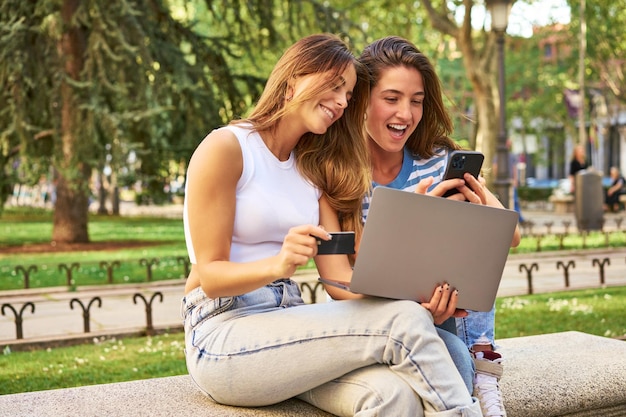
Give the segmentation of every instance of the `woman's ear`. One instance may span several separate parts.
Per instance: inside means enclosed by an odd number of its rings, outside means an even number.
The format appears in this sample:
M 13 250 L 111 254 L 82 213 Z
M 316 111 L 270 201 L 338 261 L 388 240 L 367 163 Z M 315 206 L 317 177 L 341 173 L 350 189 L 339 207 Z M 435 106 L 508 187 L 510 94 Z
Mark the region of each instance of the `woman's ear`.
M 289 85 L 288 85 L 286 90 L 285 97 L 285 101 L 288 102 L 292 100 L 293 98 L 294 91 L 293 86 Z

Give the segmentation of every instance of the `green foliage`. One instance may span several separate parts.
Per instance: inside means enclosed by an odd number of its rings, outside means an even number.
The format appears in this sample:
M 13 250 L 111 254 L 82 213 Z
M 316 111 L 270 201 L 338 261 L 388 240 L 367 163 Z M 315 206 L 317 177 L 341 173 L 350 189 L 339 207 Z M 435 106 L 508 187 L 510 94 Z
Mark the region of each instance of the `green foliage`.
M 66 179 L 68 188 L 84 194 L 87 189 L 75 186 L 83 181 L 82 167 L 111 165 L 116 172 L 133 149 L 141 161 L 137 169 L 152 178 L 161 178 L 170 160 L 188 157 L 206 132 L 245 110 L 250 102 L 239 98 L 248 93 L 230 72 L 225 58 L 239 47 L 233 39 L 216 35 L 209 37 L 196 33 L 191 25 L 172 18 L 168 1 L 108 2 L 82 0 L 68 17 L 59 12 L 66 1 L 41 0 L 34 2 L 11 0 L 0 5 L 0 48 L 3 65 L 0 74 L 0 145 L 4 176 L 12 169 L 8 165 L 15 163 L 22 181 L 34 180 L 48 172 L 50 165 Z M 152 190 L 162 188 L 164 180 L 158 179 L 147 183 Z M 73 57 L 63 55 L 66 42 L 71 42 Z M 59 200 L 75 198 L 73 194 L 59 193 Z M 261 81 L 255 80 L 256 92 Z M 64 210 L 59 216 L 71 215 Z
M 624 64 L 626 57 L 626 34 L 623 29 L 626 24 L 626 9 L 623 1 L 601 2 L 586 1 L 585 6 L 585 21 L 587 29 L 586 36 L 585 66 L 588 83 L 594 90 L 601 92 L 609 105 L 615 103 L 626 104 L 626 79 L 624 75 Z M 572 13 L 572 21 L 569 29 L 572 39 L 578 39 L 580 31 L 580 1 L 568 0 Z M 579 42 L 575 42 L 573 61 L 578 58 Z
M 553 192 L 553 188 L 542 188 L 521 186 L 517 188 L 518 195 L 520 200 L 528 202 L 547 201 Z
M 139 192 L 135 194 L 135 203 L 138 205 L 163 205 L 171 202 L 171 196 L 165 192 L 162 186 L 160 187 L 156 187 L 148 188 L 143 192 Z

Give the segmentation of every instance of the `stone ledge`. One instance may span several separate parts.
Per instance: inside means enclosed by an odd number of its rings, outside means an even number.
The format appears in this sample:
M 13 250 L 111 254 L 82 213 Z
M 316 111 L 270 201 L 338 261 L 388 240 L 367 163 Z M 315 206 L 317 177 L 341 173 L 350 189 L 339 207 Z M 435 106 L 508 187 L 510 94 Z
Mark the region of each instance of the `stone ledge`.
M 198 390 L 188 375 L 80 387 L 0 396 L 0 414 L 15 417 L 59 417 L 63 416 L 100 417 L 161 417 L 184 416 L 239 417 L 328 417 L 332 416 L 298 399 L 292 399 L 273 406 L 254 408 L 244 408 L 219 405 L 212 402 Z
M 545 417 L 560 416 L 583 417 L 598 416 L 607 417 L 626 416 L 626 342 L 579 332 L 566 332 L 498 340 L 504 360 L 504 375 L 500 381 L 508 417 Z
M 554 417 L 558 416 L 585 417 L 597 416 L 608 417 L 626 416 L 626 342 L 577 332 L 564 332 L 551 334 L 498 340 L 505 360 L 505 372 L 501 384 L 508 417 Z M 330 415 L 298 400 L 293 399 L 270 407 L 254 408 L 231 407 L 214 404 L 196 389 L 188 375 L 172 377 L 0 396 L 0 410 L 11 416 L 96 416 L 101 417 L 148 416 L 153 417 L 203 415 L 215 417 L 329 417 Z

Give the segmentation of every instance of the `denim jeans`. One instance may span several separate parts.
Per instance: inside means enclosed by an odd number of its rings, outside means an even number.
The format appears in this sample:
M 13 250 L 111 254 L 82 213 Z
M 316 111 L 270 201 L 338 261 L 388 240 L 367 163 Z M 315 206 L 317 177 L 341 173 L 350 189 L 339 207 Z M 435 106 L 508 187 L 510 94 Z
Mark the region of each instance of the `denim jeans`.
M 475 364 L 464 342 L 455 334 L 436 326 L 437 333 L 443 341 L 447 350 L 451 357 L 468 390 L 469 394 L 473 392 L 473 380 L 475 372 Z
M 455 318 L 450 318 L 440 325 L 436 326 L 437 333 L 443 341 L 448 351 L 467 388 L 469 393 L 473 393 L 473 380 L 475 373 L 475 365 L 471 355 L 463 340 L 456 335 L 457 330 Z M 331 302 L 335 301 L 329 295 L 326 302 Z
M 467 347 L 471 349 L 473 345 L 478 344 L 486 345 L 491 343 L 492 349 L 496 349 L 494 329 L 495 325 L 495 304 L 490 311 L 486 312 L 468 310 L 468 314 L 465 318 L 456 318 L 457 335 L 463 340 Z
M 272 404 L 297 396 L 328 412 L 348 416 L 482 416 L 479 404 L 469 393 L 433 324 L 431 313 L 413 301 L 395 301 L 371 298 L 304 305 L 297 283 L 285 278 L 241 296 L 210 299 L 198 288 L 189 292 L 182 300 L 182 313 L 184 321 L 187 369 L 200 390 L 219 403 L 242 406 L 260 406 Z

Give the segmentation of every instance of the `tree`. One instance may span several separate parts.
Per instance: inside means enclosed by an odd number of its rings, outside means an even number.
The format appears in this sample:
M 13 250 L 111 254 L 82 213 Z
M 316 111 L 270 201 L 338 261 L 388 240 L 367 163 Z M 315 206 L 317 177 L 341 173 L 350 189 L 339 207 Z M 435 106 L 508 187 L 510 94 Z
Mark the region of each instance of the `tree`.
M 422 3 L 427 11 L 432 27 L 442 33 L 455 39 L 461 52 L 466 75 L 470 82 L 474 95 L 474 102 L 476 122 L 475 141 L 469 141 L 475 148 L 485 154 L 485 162 L 493 161 L 496 143 L 496 137 L 498 129 L 499 99 L 497 81 L 495 48 L 496 36 L 492 31 L 487 31 L 484 26 L 476 31 L 472 26 L 472 10 L 476 2 L 472 0 L 467 0 L 451 2 L 440 2 L 436 0 L 424 0 Z M 453 17 L 458 13 L 462 9 L 462 18 L 459 24 Z M 493 178 L 489 177 L 487 184 L 491 184 Z
M 202 36 L 192 30 L 193 22 L 186 24 L 172 18 L 167 3 L 159 1 L 120 1 L 107 4 L 91 0 L 65 0 L 61 3 L 49 0 L 36 2 L 4 2 L 1 9 L 3 64 L 4 70 L 1 75 L 3 113 L 1 117 L 6 128 L 2 133 L 4 162 L 19 153 L 19 173 L 33 181 L 53 165 L 57 191 L 52 240 L 60 242 L 84 242 L 89 240 L 87 231 L 89 180 L 93 166 L 100 165 L 113 146 L 133 149 L 141 155 L 143 173 L 154 179 L 147 186 L 157 188 L 163 185 L 162 167 L 172 158 L 184 152 L 186 156 L 207 131 L 246 109 L 249 101 L 240 91 L 242 80 L 248 94 L 260 90 L 263 80 L 232 73 L 225 63 L 226 56 L 234 55 L 237 45 L 227 38 Z M 37 146 L 45 140 L 45 146 Z
M 567 156 L 564 151 L 566 134 L 575 135 L 575 124 L 569 115 L 564 100 L 564 90 L 570 84 L 572 79 L 569 46 L 572 42 L 570 34 L 562 24 L 535 29 L 532 39 L 519 38 L 511 39 L 507 61 L 508 66 L 515 70 L 507 71 L 507 111 L 512 117 L 510 127 L 518 137 L 524 154 L 527 158 L 528 175 L 535 176 L 535 166 L 548 166 L 551 178 L 561 178 L 566 176 L 565 167 Z M 525 139 L 530 135 L 540 140 L 530 143 Z M 546 46 L 554 47 L 549 56 L 545 56 Z M 542 151 L 529 152 L 529 147 L 534 150 L 536 143 Z
M 167 2 L 154 0 L 103 2 L 95 0 L 50 0 L 30 1 L 13 0 L 3 2 L 0 9 L 0 48 L 2 52 L 0 107 L 2 162 L 15 165 L 21 176 L 32 182 L 53 166 L 57 194 L 52 239 L 58 242 L 88 242 L 88 226 L 89 179 L 92 168 L 104 159 L 112 143 L 141 150 L 147 166 L 154 172 L 178 149 L 192 149 L 207 131 L 246 109 L 249 101 L 240 91 L 241 83 L 247 85 L 247 94 L 260 90 L 263 80 L 252 77 L 240 77 L 225 64 L 226 56 L 236 56 L 237 44 L 228 38 L 202 36 L 192 30 L 192 22 L 184 23 L 172 18 Z M 7 182 L 9 168 L 5 164 L 3 179 Z
M 54 218 L 53 241 L 88 241 L 89 176 L 93 167 L 113 166 L 113 172 L 123 165 L 131 152 L 138 156 L 138 168 L 149 189 L 162 190 L 170 161 L 185 161 L 207 132 L 233 118 L 244 115 L 256 99 L 272 66 L 285 47 L 301 36 L 321 31 L 338 33 L 353 45 L 356 52 L 375 39 L 393 32 L 411 39 L 428 55 L 436 60 L 438 48 L 448 38 L 455 39 L 460 48 L 466 73 L 473 89 L 477 116 L 475 142 L 472 136 L 470 143 L 492 160 L 495 143 L 498 97 L 494 65 L 495 37 L 484 29 L 473 30 L 469 22 L 474 1 L 443 2 L 436 0 L 425 0 L 419 8 L 414 3 L 369 0 L 328 2 L 314 1 L 267 0 L 213 2 L 206 0 L 121 0 L 106 3 L 95 0 L 7 0 L 0 5 L 0 158 L 4 174 L 0 181 L 8 182 L 13 175 L 19 175 L 22 181 L 34 182 L 52 167 L 59 188 Z M 461 5 L 465 7 L 465 16 L 459 25 L 451 16 Z M 427 19 L 437 31 L 424 30 Z
M 626 104 L 626 75 L 625 71 L 626 55 L 626 34 L 623 29 L 626 24 L 626 5 L 623 1 L 611 2 L 597 2 L 587 1 L 585 7 L 587 27 L 594 29 L 587 31 L 587 49 L 586 53 L 587 59 L 586 64 L 591 72 L 592 77 L 601 82 L 614 98 L 619 101 L 622 105 Z M 571 27 L 572 31 L 577 32 L 580 17 L 574 12 Z M 569 1 L 572 10 L 577 10 L 579 2 Z
M 584 9 L 585 13 L 585 24 L 589 28 L 586 32 L 586 48 L 584 52 L 584 61 L 587 96 L 596 105 L 590 106 L 598 117 L 617 117 L 619 111 L 623 111 L 626 101 L 626 35 L 623 28 L 626 23 L 626 11 L 624 2 L 598 2 L 586 1 Z M 573 38 L 580 36 L 580 1 L 569 0 L 568 3 L 572 10 L 572 20 L 569 30 Z M 571 74 L 575 80 L 577 74 Z M 571 57 L 576 59 L 577 55 Z M 580 46 L 577 41 L 576 45 Z
M 164 174 L 171 160 L 186 159 L 207 132 L 233 118 L 244 114 L 257 97 L 278 54 L 297 37 L 320 30 L 344 34 L 349 39 L 348 33 L 364 33 L 359 25 L 347 20 L 345 10 L 331 8 L 327 3 L 290 1 L 249 1 L 119 0 L 111 3 L 94 0 L 7 0 L 0 7 L 0 47 L 2 62 L 0 73 L 0 106 L 2 185 L 14 180 L 14 165 L 21 180 L 33 183 L 52 166 L 57 189 L 52 240 L 60 242 L 85 242 L 89 240 L 88 227 L 89 177 L 93 167 L 102 167 L 107 163 L 120 164 L 131 150 L 140 158 L 140 170 L 149 188 L 162 189 Z

